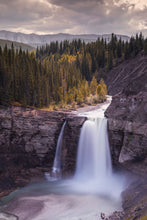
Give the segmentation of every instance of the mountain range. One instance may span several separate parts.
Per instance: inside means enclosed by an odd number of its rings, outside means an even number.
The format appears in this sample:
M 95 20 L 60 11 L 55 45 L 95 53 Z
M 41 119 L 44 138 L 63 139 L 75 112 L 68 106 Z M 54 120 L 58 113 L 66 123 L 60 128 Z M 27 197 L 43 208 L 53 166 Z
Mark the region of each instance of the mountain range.
M 0 39 L 0 45 L 3 50 L 6 44 L 7 46 L 7 48 L 11 48 L 13 42 L 13 46 L 15 50 L 19 50 L 20 48 L 24 51 L 27 51 L 28 49 L 28 52 L 32 51 L 34 48 L 35 50 L 35 48 L 27 44 L 22 43 L 14 41 L 6 40 L 4 40 Z
M 2 30 L 0 32 L 0 39 L 12 41 L 18 42 L 31 45 L 31 46 L 35 47 L 43 45 L 48 44 L 51 42 L 56 41 L 60 42 L 66 40 L 71 41 L 75 39 L 80 39 L 86 43 L 95 42 L 98 38 L 103 39 L 101 38 L 106 39 L 107 42 L 109 42 L 111 38 L 111 34 L 98 35 L 96 34 L 89 34 L 75 35 L 63 33 L 55 34 L 42 35 L 32 34 L 26 34 L 18 32 L 13 32 Z M 124 35 L 120 35 L 116 34 L 117 38 L 122 40 L 126 42 L 127 41 L 129 41 L 130 37 Z

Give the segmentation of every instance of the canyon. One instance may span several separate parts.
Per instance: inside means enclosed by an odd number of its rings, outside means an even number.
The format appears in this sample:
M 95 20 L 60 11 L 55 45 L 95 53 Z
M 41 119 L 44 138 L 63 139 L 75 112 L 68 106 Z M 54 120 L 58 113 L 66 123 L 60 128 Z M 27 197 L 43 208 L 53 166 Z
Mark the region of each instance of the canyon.
M 0 186 L 1 196 L 5 195 L 14 189 L 22 187 L 31 182 L 39 179 L 44 178 L 44 172 L 48 172 L 52 167 L 55 154 L 57 141 L 62 126 L 66 119 L 66 124 L 63 137 L 63 144 L 61 164 L 64 176 L 73 174 L 75 168 L 75 164 L 78 144 L 81 127 L 87 118 L 68 112 L 55 112 L 43 111 L 31 108 L 26 108 L 15 106 L 8 107 L 0 106 L 0 180 L 1 178 Z M 147 214 L 147 198 L 146 194 L 147 184 L 146 178 L 147 166 L 147 123 L 146 119 L 147 111 L 147 79 L 146 75 L 147 65 L 147 57 L 140 53 L 137 58 L 132 58 L 129 62 L 125 61 L 117 67 L 113 68 L 109 73 L 107 80 L 108 89 L 108 93 L 113 96 L 111 104 L 106 111 L 105 115 L 108 119 L 108 130 L 111 154 L 114 168 L 118 169 L 127 170 L 132 176 L 132 180 L 137 178 L 123 194 L 123 205 L 124 213 L 114 213 L 111 219 L 126 219 L 131 216 L 131 219 L 137 219 Z
M 14 188 L 20 187 L 24 185 L 29 182 L 31 177 L 40 176 L 44 177 L 44 172 L 52 168 L 54 158 L 56 149 L 57 140 L 63 123 L 67 120 L 64 137 L 63 144 L 64 146 L 63 151 L 63 155 L 64 159 L 62 161 L 63 172 L 72 173 L 74 169 L 75 165 L 77 148 L 80 131 L 82 125 L 86 118 L 75 116 L 71 116 L 67 113 L 59 112 L 51 112 L 38 110 L 31 108 L 25 108 L 14 106 L 7 108 L 1 106 L 0 111 L 0 173 L 1 179 L 0 186 L 1 192 L 8 192 Z

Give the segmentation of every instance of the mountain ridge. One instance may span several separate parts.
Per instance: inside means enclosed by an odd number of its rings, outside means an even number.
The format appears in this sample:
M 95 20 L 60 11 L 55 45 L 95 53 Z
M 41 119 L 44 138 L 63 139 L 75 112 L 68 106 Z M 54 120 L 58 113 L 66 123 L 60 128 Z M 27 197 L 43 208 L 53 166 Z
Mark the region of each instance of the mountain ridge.
M 6 44 L 7 46 L 10 50 L 13 42 L 13 46 L 16 51 L 18 49 L 19 51 L 20 47 L 23 51 L 27 51 L 28 49 L 28 52 L 31 52 L 34 48 L 31 46 L 27 44 L 22 43 L 14 41 L 7 40 L 1 39 L 0 40 L 0 45 L 3 50 Z
M 111 34 L 102 34 L 104 35 L 96 34 L 80 34 L 76 35 L 65 33 L 52 34 L 40 35 L 33 33 L 29 34 L 25 34 L 20 32 L 13 32 L 4 30 L 0 30 L 0 39 L 14 41 L 22 43 L 31 45 L 31 46 L 35 47 L 43 45 L 48 44 L 54 41 L 58 41 L 60 42 L 66 40 L 67 40 L 71 41 L 76 39 L 80 39 L 86 43 L 95 42 L 98 38 L 102 39 L 102 38 L 106 39 L 107 42 L 109 42 L 111 38 Z M 120 38 L 124 41 L 129 41 L 130 37 L 125 35 L 116 34 L 117 38 L 120 39 Z

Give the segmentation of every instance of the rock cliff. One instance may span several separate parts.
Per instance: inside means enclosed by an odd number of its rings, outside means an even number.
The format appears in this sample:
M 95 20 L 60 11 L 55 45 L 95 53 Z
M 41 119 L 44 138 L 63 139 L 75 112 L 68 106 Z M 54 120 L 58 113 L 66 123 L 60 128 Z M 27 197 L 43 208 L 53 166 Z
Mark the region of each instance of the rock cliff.
M 39 111 L 34 109 L 28 108 L 24 109 L 24 108 L 14 106 L 10 108 L 5 108 L 1 106 L 0 111 L 0 181 L 0 188 L 11 189 L 12 187 L 21 186 L 26 182 L 29 181 L 30 172 L 37 172 L 36 167 L 41 167 L 42 169 L 45 167 L 51 167 L 55 153 L 55 149 L 57 138 L 61 128 L 62 124 L 65 119 L 66 115 L 62 113 L 50 112 Z M 34 174 L 31 175 L 34 176 Z
M 64 160 L 63 169 L 68 172 L 73 171 L 75 162 L 77 147 L 78 140 L 80 132 L 80 128 L 85 119 L 79 118 L 71 118 L 68 113 L 57 112 L 41 111 L 31 108 L 25 108 L 13 106 L 9 108 L 6 108 L 0 105 L 0 188 L 2 192 L 12 190 L 12 188 L 21 187 L 30 181 L 30 179 L 40 176 L 43 176 L 45 171 L 49 171 L 52 167 L 55 154 L 58 137 L 62 126 L 65 120 L 67 120 L 67 125 L 65 130 L 63 156 Z
M 109 137 L 112 155 L 113 161 L 115 165 L 119 163 L 128 169 L 131 169 L 131 171 L 145 174 L 147 165 L 147 121 L 146 117 L 147 109 L 147 92 L 140 92 L 139 95 L 126 97 L 127 96 L 114 96 L 112 102 L 110 106 L 104 114 L 109 118 L 108 123 Z
M 120 164 L 124 166 L 124 167 L 140 174 L 144 174 L 147 170 L 146 171 L 147 159 L 147 96 L 147 57 L 140 54 L 135 59 L 131 59 L 130 62 L 126 61 L 116 68 L 109 73 L 109 78 L 111 78 L 109 83 L 108 88 L 109 93 L 113 95 L 112 103 L 106 111 L 105 114 L 108 119 L 108 124 L 109 136 L 113 160 L 114 164 Z
M 123 204 L 124 213 L 116 213 L 109 219 L 133 219 L 140 219 L 147 214 L 147 198 L 146 194 L 147 184 L 146 180 L 147 166 L 147 57 L 140 53 L 138 56 L 129 60 L 124 62 L 110 71 L 107 80 L 108 90 L 109 94 L 113 96 L 111 104 L 106 111 L 105 114 L 108 119 L 108 128 L 111 151 L 113 163 L 118 167 L 119 166 L 123 167 L 138 176 L 134 181 L 123 194 Z M 141 219 L 147 219 L 145 217 Z
M 86 119 L 86 117 L 80 117 L 72 115 L 74 116 L 68 116 L 64 132 L 63 138 L 62 155 L 62 168 L 63 172 L 68 174 L 72 172 L 73 173 L 75 169 L 77 153 L 78 142 L 79 140 L 80 130 L 82 126 Z
M 28 183 L 32 177 L 43 176 L 45 171 L 48 171 L 52 167 L 56 149 L 57 140 L 62 126 L 66 119 L 66 124 L 63 136 L 62 157 L 62 169 L 65 174 L 72 172 L 75 168 L 78 141 L 81 127 L 86 118 L 68 114 L 69 113 L 40 111 L 32 108 L 25 108 L 13 106 L 9 108 L 0 107 L 0 191 L 5 193 L 14 188 L 21 187 Z M 114 165 L 122 167 L 140 175 L 140 181 L 133 184 L 123 195 L 123 206 L 125 213 L 125 217 L 128 218 L 130 212 L 134 218 L 139 218 L 142 213 L 146 214 L 147 206 L 146 208 L 147 197 L 145 195 L 147 186 L 145 177 L 147 170 L 147 84 L 147 57 L 140 54 L 136 58 L 126 61 L 113 69 L 109 73 L 107 81 L 109 94 L 113 95 L 112 103 L 106 111 L 105 114 L 108 119 L 108 127 L 111 152 Z M 139 203 L 134 203 L 137 199 Z M 0 192 L 0 196 L 4 195 Z
M 147 91 L 147 56 L 143 55 L 143 51 L 142 53 L 139 53 L 135 58 L 131 58 L 123 62 L 112 69 L 107 75 L 106 84 L 107 82 L 107 87 L 109 95 L 124 94 L 128 96 L 137 94 L 141 91 Z

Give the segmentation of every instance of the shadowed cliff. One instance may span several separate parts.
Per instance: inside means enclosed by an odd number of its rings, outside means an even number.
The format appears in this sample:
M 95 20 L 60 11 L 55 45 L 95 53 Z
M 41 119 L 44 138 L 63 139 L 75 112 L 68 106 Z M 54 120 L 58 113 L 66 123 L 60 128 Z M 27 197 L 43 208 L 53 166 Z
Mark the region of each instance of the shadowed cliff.
M 123 193 L 123 203 L 124 213 L 119 215 L 119 213 L 115 213 L 110 219 L 139 219 L 147 214 L 147 198 L 146 194 L 147 184 L 146 178 L 147 168 L 147 104 L 147 57 L 140 53 L 139 55 L 124 62 L 118 66 L 112 69 L 108 74 L 107 82 L 109 94 L 113 95 L 111 104 L 108 108 L 105 113 L 106 117 L 108 117 L 108 128 L 111 151 L 113 163 L 114 165 L 123 167 L 129 170 L 130 172 L 139 176 L 139 179 L 130 185 L 128 189 Z

